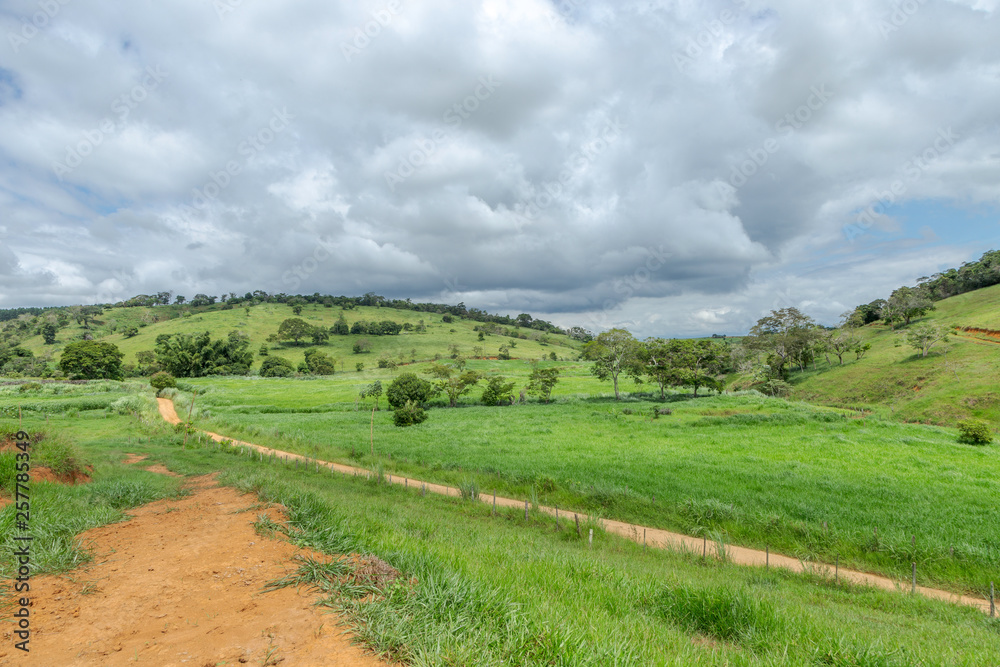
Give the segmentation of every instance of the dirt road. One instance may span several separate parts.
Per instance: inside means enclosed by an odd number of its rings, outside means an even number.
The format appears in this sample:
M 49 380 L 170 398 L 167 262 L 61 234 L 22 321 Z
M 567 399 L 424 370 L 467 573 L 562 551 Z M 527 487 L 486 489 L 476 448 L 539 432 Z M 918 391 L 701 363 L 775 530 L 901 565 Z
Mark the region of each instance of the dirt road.
M 193 479 L 191 495 L 177 500 L 159 500 L 131 511 L 132 520 L 91 529 L 78 536 L 96 553 L 94 563 L 62 576 L 42 576 L 32 579 L 30 614 L 33 633 L 27 654 L 15 649 L 10 624 L 0 626 L 0 665 L 76 666 L 149 664 L 162 666 L 197 665 L 308 665 L 373 667 L 385 664 L 351 643 L 337 626 L 338 618 L 313 606 L 314 597 L 290 588 L 262 594 L 263 585 L 292 571 L 292 556 L 304 552 L 285 541 L 259 537 L 251 526 L 261 512 L 278 521 L 285 519 L 277 508 L 243 511 L 258 504 L 258 498 L 215 485 L 211 476 Z
M 717 558 L 720 554 L 718 545 L 710 541 L 706 543 L 703 539 L 654 528 L 610 520 L 600 520 L 605 531 L 657 548 L 684 550 Z M 742 565 L 778 567 L 801 573 L 807 569 L 834 577 L 834 565 L 811 562 L 806 564 L 796 558 L 737 546 L 725 545 L 725 555 L 731 562 Z M 214 433 L 205 431 L 215 441 L 231 441 L 233 445 L 245 447 L 258 451 L 262 456 L 274 456 L 286 460 L 307 462 L 346 474 L 370 474 L 368 470 L 330 462 L 316 461 L 300 455 L 267 448 L 248 442 L 236 440 Z M 868 573 L 840 568 L 838 574 L 843 581 L 889 590 L 911 591 L 910 581 L 896 580 Z M 969 597 L 942 590 L 919 586 L 915 589 L 926 597 L 974 607 L 986 613 L 990 612 L 988 600 Z M 426 487 L 428 492 L 457 497 L 461 495 L 459 489 L 392 475 L 391 483 L 419 488 Z M 159 412 L 165 420 L 173 424 L 180 423 L 172 401 L 165 398 L 158 398 Z M 524 507 L 524 501 L 495 497 L 497 507 Z M 554 516 L 558 512 L 555 508 L 539 506 L 539 510 Z M 483 502 L 494 503 L 493 496 L 481 496 Z M 559 516 L 570 518 L 564 510 Z M 579 514 L 581 520 L 587 519 L 586 515 Z

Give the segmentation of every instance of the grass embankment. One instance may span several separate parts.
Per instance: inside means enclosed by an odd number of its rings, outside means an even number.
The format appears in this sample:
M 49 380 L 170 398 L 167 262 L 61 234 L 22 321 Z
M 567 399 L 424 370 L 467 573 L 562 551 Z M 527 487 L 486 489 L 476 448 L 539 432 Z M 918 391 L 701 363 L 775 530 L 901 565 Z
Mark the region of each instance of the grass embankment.
M 905 343 L 907 328 L 897 330 L 883 325 L 872 325 L 859 331 L 873 347 L 864 359 L 828 367 L 820 361 L 819 369 L 792 375 L 793 398 L 819 404 L 868 409 L 889 418 L 912 422 L 953 425 L 960 419 L 974 417 L 989 421 L 995 430 L 1000 426 L 1000 387 L 996 384 L 1000 373 L 1000 340 L 988 340 L 982 336 L 960 333 L 934 348 L 926 358 Z M 951 327 L 973 327 L 1000 330 L 1000 285 L 968 293 L 937 302 L 936 309 L 913 324 L 929 323 Z
M 958 444 L 954 430 L 851 417 L 838 411 L 757 396 L 673 397 L 672 401 L 629 400 L 618 404 L 608 397 L 564 397 L 553 403 L 494 408 L 470 405 L 432 410 L 428 421 L 416 427 L 396 429 L 387 410 L 375 413 L 375 461 L 369 456 L 371 411 L 355 411 L 348 380 L 198 381 L 199 426 L 231 436 L 325 460 L 381 465 L 389 472 L 458 486 L 474 481 L 480 489 L 649 526 L 724 538 L 727 543 L 770 549 L 807 560 L 833 561 L 905 580 L 916 561 L 920 582 L 982 595 L 1000 568 L 1000 510 L 994 501 L 1000 491 L 1000 457 L 996 448 Z M 188 395 L 177 400 L 178 413 L 186 414 Z M 673 413 L 652 419 L 652 411 L 666 407 Z

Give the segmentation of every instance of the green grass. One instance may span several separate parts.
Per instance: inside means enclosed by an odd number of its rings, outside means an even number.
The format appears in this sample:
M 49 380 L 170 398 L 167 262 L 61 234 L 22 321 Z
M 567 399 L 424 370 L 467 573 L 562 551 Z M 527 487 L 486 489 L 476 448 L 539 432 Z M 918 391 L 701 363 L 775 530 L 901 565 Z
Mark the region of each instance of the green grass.
M 1000 392 L 995 378 L 1000 377 L 1000 343 L 987 341 L 970 334 L 956 336 L 934 348 L 925 359 L 905 342 L 906 329 L 897 330 L 881 325 L 871 325 L 861 331 L 873 348 L 863 360 L 829 367 L 821 360 L 818 369 L 791 376 L 794 386 L 793 397 L 813 403 L 869 409 L 892 419 L 932 424 L 955 425 L 959 420 L 973 417 L 988 420 L 995 431 L 1000 425 Z M 1000 284 L 944 300 L 921 321 L 940 325 L 1000 329 Z
M 256 520 L 261 535 L 285 534 L 297 543 L 334 556 L 359 555 L 370 561 L 376 557 L 400 573 L 399 579 L 372 580 L 352 560 L 299 560 L 296 573 L 275 585 L 301 584 L 315 588 L 323 604 L 344 614 L 357 637 L 381 654 L 411 665 L 473 664 L 480 665 L 985 665 L 1000 652 L 1000 625 L 977 611 L 913 596 L 835 583 L 822 577 L 740 567 L 684 554 L 647 549 L 596 529 L 593 547 L 564 523 L 560 531 L 552 518 L 532 511 L 526 523 L 522 509 L 502 510 L 494 517 L 488 505 L 436 496 L 368 480 L 253 459 L 194 438 L 185 450 L 171 430 L 145 413 L 123 415 L 107 408 L 49 415 L 48 428 L 62 431 L 94 466 L 94 484 L 70 488 L 38 483 L 32 521 L 45 541 L 43 568 L 63 572 L 88 558 L 71 535 L 98 523 L 119 520 L 125 507 L 176 492 L 177 481 L 120 464 L 126 451 L 143 453 L 184 475 L 223 470 L 222 481 L 259 495 L 262 504 L 279 503 L 288 508 L 288 523 Z M 671 418 L 696 435 L 726 428 L 735 404 L 719 399 L 673 403 L 676 412 L 655 422 L 620 414 L 623 406 L 597 401 L 565 406 L 525 405 L 497 415 L 503 420 L 521 414 L 511 428 L 539 425 L 522 414 L 532 412 L 548 420 L 547 410 L 568 406 L 569 416 L 622 436 L 668 425 Z M 810 418 L 800 407 L 755 398 L 764 406 L 740 428 L 835 426 L 836 422 Z M 488 409 L 433 410 L 431 420 L 464 413 L 483 417 Z M 44 413 L 30 412 L 23 425 L 30 432 L 43 430 Z M 325 417 L 330 413 L 275 413 L 269 417 Z M 437 473 L 461 475 L 471 483 L 479 474 L 440 469 Z M 115 399 L 133 395 L 120 386 Z M 9 507 L 0 514 L 0 522 L 10 521 Z M 274 383 L 285 395 L 291 383 Z M 0 523 L 0 535 L 10 535 L 9 526 Z M 364 417 L 344 405 L 343 414 Z
M 561 394 L 555 403 L 492 408 L 466 403 L 458 408 L 434 408 L 425 424 L 404 429 L 393 427 L 388 410 L 375 413 L 375 461 L 368 456 L 371 411 L 353 409 L 353 386 L 335 378 L 328 380 L 198 380 L 197 424 L 230 436 L 322 459 L 382 466 L 387 472 L 419 478 L 521 498 L 536 497 L 546 504 L 693 534 L 720 535 L 727 543 L 765 548 L 809 560 L 841 563 L 903 579 L 917 561 L 920 582 L 980 593 L 1000 568 L 1000 509 L 993 500 L 1000 491 L 1000 458 L 997 448 L 960 445 L 953 430 L 852 417 L 840 411 L 756 396 L 670 397 L 673 414 L 651 419 L 652 411 L 664 403 L 633 397 L 619 404 L 601 395 Z M 181 413 L 189 406 L 186 394 L 176 401 Z M 511 375 L 521 372 L 521 365 L 510 362 Z M 589 379 L 591 391 L 606 388 Z

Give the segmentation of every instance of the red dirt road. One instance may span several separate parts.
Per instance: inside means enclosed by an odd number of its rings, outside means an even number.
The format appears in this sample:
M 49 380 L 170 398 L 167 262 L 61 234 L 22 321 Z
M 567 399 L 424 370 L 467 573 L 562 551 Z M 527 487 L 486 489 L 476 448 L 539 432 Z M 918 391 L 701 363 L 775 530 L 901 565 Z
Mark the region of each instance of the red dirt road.
M 706 548 L 708 556 L 719 558 L 719 546 L 713 542 L 704 543 L 702 539 L 659 529 L 610 520 L 600 520 L 605 531 L 657 548 L 683 550 L 700 554 Z M 732 562 L 740 565 L 780 567 L 795 572 L 813 571 L 834 576 L 834 565 L 815 563 L 805 564 L 797 558 L 741 547 L 725 545 L 725 556 Z M 346 474 L 370 474 L 368 470 L 331 462 L 317 461 L 295 454 L 272 449 L 205 431 L 215 442 L 230 441 L 233 445 L 254 449 L 264 456 L 274 456 L 292 461 L 298 460 Z M 911 591 L 910 581 L 895 580 L 873 574 L 840 568 L 839 577 L 847 582 L 888 590 Z M 985 613 L 989 613 L 989 601 L 960 595 L 947 591 L 920 586 L 916 590 L 926 597 L 974 607 Z M 389 477 L 391 483 L 416 487 L 426 487 L 427 491 L 442 495 L 459 497 L 460 489 L 399 477 Z M 157 398 L 161 416 L 171 424 L 180 423 L 172 399 Z M 524 508 L 524 501 L 496 497 L 496 506 Z M 539 505 L 539 510 L 554 516 L 557 509 Z M 479 498 L 486 503 L 493 503 L 493 496 L 483 496 Z M 569 517 L 564 510 L 560 517 Z M 582 521 L 587 516 L 579 514 Z
M 242 665 L 345 665 L 371 667 L 386 665 L 350 642 L 337 625 L 338 618 L 313 606 L 314 598 L 291 587 L 264 594 L 261 587 L 293 570 L 290 560 L 303 551 L 284 541 L 260 537 L 251 525 L 262 512 L 279 522 L 285 519 L 278 508 L 241 511 L 258 504 L 258 498 L 215 485 L 210 476 L 193 479 L 192 493 L 182 499 L 157 501 L 131 511 L 132 520 L 88 530 L 79 537 L 95 551 L 94 563 L 62 576 L 42 576 L 31 579 L 31 638 L 28 655 L 15 648 L 11 623 L 0 623 L 0 665 L 66 667 L 98 665 L 111 666 L 141 664 L 165 666 Z

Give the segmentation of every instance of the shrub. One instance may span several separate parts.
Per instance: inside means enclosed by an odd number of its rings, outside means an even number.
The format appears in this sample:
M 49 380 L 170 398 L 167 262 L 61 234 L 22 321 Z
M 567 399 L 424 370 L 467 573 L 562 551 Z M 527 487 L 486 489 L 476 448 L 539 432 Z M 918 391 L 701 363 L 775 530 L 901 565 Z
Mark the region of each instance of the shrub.
M 433 385 L 429 382 L 418 377 L 413 373 L 408 372 L 402 374 L 391 382 L 386 393 L 389 404 L 395 409 L 403 407 L 406 403 L 411 401 L 419 406 L 435 394 Z
M 515 382 L 505 382 L 506 378 L 502 376 L 496 376 L 489 378 L 487 386 L 483 392 L 481 399 L 483 404 L 491 406 L 504 405 L 512 404 L 514 400 L 514 390 Z
M 986 445 L 991 443 L 993 439 L 993 434 L 989 426 L 986 422 L 975 419 L 962 420 L 958 424 L 958 428 L 961 434 L 958 441 L 977 445 Z
M 159 371 L 152 376 L 149 381 L 151 386 L 159 392 L 166 388 L 175 388 L 177 384 L 176 378 L 168 372 L 164 371 Z
M 290 361 L 281 357 L 274 356 L 270 356 L 261 364 L 260 375 L 263 377 L 286 377 L 294 374 L 294 367 Z
M 268 356 L 269 352 L 269 347 L 265 344 L 261 344 L 258 354 L 261 356 Z
M 404 427 L 419 424 L 423 422 L 427 419 L 426 413 L 420 405 L 412 400 L 408 400 L 405 404 L 396 409 L 394 413 L 394 422 L 397 427 Z
M 29 382 L 20 385 L 18 391 L 22 393 L 37 391 L 42 390 L 42 385 L 37 382 Z
M 363 362 L 357 362 L 356 365 L 356 371 L 361 373 L 364 369 L 365 365 Z

